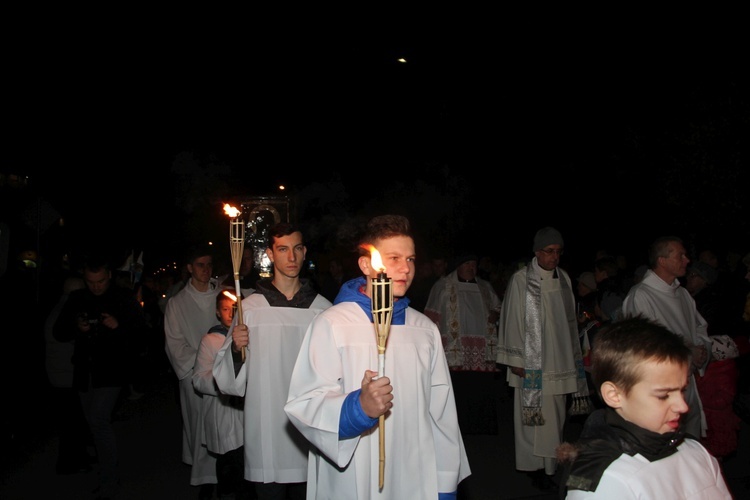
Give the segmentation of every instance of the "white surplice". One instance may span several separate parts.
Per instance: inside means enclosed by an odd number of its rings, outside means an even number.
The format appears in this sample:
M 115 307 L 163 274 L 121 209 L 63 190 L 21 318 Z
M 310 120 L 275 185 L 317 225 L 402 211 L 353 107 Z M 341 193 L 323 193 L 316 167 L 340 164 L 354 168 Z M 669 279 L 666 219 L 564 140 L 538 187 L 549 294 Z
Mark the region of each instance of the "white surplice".
M 202 338 L 216 322 L 216 296 L 222 290 L 213 279 L 209 288 L 206 292 L 199 291 L 189 282 L 174 296 L 167 303 L 164 319 L 166 354 L 179 381 L 180 401 L 183 424 L 183 437 L 182 462 L 191 465 L 191 485 L 216 484 L 215 459 L 201 443 L 202 430 L 202 397 L 194 390 L 192 376 L 198 350 Z
M 291 424 L 284 411 L 292 370 L 307 327 L 314 316 L 332 304 L 319 294 L 308 308 L 271 306 L 263 294 L 254 293 L 242 301 L 243 319 L 249 330 L 249 345 L 246 351 L 246 360 L 236 375 L 231 351 L 232 337 L 231 330 L 218 353 L 214 366 L 214 377 L 220 390 L 225 393 L 245 397 L 244 409 L 245 457 L 245 479 L 256 482 L 294 483 L 307 481 L 308 443 Z
M 356 302 L 342 302 L 319 314 L 308 329 L 295 366 L 285 410 L 294 424 L 311 443 L 307 491 L 309 499 L 389 499 L 436 500 L 439 492 L 455 492 L 460 481 L 471 474 L 459 427 L 450 375 L 437 325 L 425 315 L 411 308 L 406 310 L 406 325 L 391 325 L 385 358 L 385 374 L 393 385 L 394 406 L 385 419 L 385 469 L 383 490 L 379 491 L 379 432 L 378 425 L 353 438 L 339 440 L 339 424 L 341 408 L 347 395 L 360 388 L 365 370 L 378 370 L 378 352 L 375 330 L 368 316 Z
M 195 368 L 192 378 L 194 388 L 203 395 L 203 436 L 202 441 L 211 453 L 223 454 L 238 448 L 244 444 L 244 434 L 243 427 L 244 423 L 242 406 L 233 400 L 238 397 L 221 393 L 218 389 L 213 374 L 213 368 L 216 356 L 226 338 L 222 333 L 209 333 L 203 336 L 197 355 Z

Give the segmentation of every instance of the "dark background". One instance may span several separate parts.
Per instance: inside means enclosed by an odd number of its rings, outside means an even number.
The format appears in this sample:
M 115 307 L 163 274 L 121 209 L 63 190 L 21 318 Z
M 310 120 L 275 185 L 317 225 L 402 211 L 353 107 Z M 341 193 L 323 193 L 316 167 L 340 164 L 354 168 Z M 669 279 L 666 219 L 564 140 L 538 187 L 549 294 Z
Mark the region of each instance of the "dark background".
M 176 17 L 168 24 L 153 24 L 144 18 L 89 23 L 34 22 L 8 50 L 6 160 L 2 169 L 2 218 L 13 230 L 8 253 L 33 245 L 47 262 L 101 244 L 119 258 L 143 251 L 147 269 L 178 258 L 188 241 L 211 240 L 227 247 L 227 220 L 221 205 L 257 196 L 276 196 L 283 182 L 296 219 L 304 226 L 311 260 L 326 253 L 350 251 L 357 226 L 372 215 L 393 211 L 410 216 L 418 235 L 418 257 L 471 250 L 506 263 L 529 256 L 534 231 L 547 224 L 559 228 L 566 240 L 565 267 L 588 269 L 598 249 L 628 256 L 633 267 L 645 261 L 645 251 L 652 238 L 664 234 L 682 235 L 692 252 L 711 245 L 721 254 L 750 249 L 747 206 L 750 121 L 746 30 L 733 29 L 731 12 L 719 22 L 697 17 L 690 23 L 572 23 L 506 17 L 492 30 L 468 23 L 391 27 L 335 30 L 322 25 L 298 31 L 277 18 L 268 33 L 258 31 L 258 24 L 199 22 Z

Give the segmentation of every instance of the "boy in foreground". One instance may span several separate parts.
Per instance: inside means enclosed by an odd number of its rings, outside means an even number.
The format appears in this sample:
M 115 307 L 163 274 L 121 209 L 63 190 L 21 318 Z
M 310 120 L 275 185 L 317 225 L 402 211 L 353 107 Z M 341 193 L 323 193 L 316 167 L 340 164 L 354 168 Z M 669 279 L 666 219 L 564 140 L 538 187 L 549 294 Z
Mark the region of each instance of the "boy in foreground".
M 645 498 L 664 498 L 677 499 L 694 498 L 731 499 L 718 462 L 697 440 L 688 437 L 680 430 L 681 418 L 689 410 L 684 397 L 690 374 L 692 352 L 680 336 L 645 318 L 636 316 L 612 324 L 598 333 L 592 352 L 592 378 L 606 407 L 592 413 L 586 421 L 579 441 L 572 445 L 564 442 L 558 449 L 558 458 L 564 466 L 563 483 L 567 489 L 567 499 L 596 498 L 608 499 Z

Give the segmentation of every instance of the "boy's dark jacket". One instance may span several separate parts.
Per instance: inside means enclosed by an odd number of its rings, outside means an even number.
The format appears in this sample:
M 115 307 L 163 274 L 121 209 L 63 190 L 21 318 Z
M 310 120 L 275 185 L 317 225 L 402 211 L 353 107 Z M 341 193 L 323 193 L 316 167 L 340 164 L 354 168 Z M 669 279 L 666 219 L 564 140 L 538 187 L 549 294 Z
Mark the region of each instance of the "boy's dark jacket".
M 595 411 L 587 418 L 579 440 L 575 444 L 563 443 L 557 450 L 557 459 L 563 467 L 560 494 L 564 498 L 566 490 L 577 489 L 594 492 L 604 472 L 610 464 L 624 453 L 633 456 L 639 453 L 651 462 L 670 456 L 677 451 L 677 447 L 683 440 L 685 436 L 681 431 L 662 434 L 649 431 L 625 420 L 612 408 L 603 408 Z

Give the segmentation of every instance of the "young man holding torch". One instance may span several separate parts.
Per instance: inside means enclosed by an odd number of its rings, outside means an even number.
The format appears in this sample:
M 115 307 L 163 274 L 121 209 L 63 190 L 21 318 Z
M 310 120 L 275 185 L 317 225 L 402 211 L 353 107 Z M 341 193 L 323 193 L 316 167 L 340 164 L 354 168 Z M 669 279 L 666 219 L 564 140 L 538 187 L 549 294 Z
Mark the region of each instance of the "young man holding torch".
M 408 219 L 397 215 L 384 215 L 370 219 L 361 243 L 358 263 L 363 276 L 344 283 L 332 307 L 317 315 L 308 328 L 291 377 L 288 401 L 284 408 L 291 421 L 311 443 L 307 484 L 308 498 L 345 498 L 349 499 L 402 498 L 430 500 L 456 498 L 458 484 L 471 474 L 458 422 L 451 379 L 438 328 L 429 318 L 409 306 L 405 295 L 413 279 L 415 268 L 415 246 Z M 393 301 L 382 376 L 378 377 L 379 347 L 373 320 L 372 289 L 383 280 L 391 281 Z M 384 481 L 380 482 L 381 432 L 385 434 Z M 369 251 L 373 246 L 383 258 L 377 267 Z M 379 425 L 380 416 L 385 416 L 383 429 Z
M 316 292 L 309 281 L 300 277 L 305 260 L 306 252 L 302 232 L 296 227 L 287 223 L 278 223 L 268 229 L 269 244 L 266 252 L 274 268 L 273 277 L 256 281 L 256 291 L 242 301 L 243 323 L 232 328 L 216 357 L 213 370 L 214 379 L 222 393 L 244 397 L 245 478 L 253 483 L 258 500 L 282 498 L 298 500 L 305 497 L 308 465 L 308 443 L 290 423 L 283 410 L 293 366 L 307 327 L 314 316 L 332 304 Z M 243 364 L 241 353 L 246 348 L 246 359 Z

